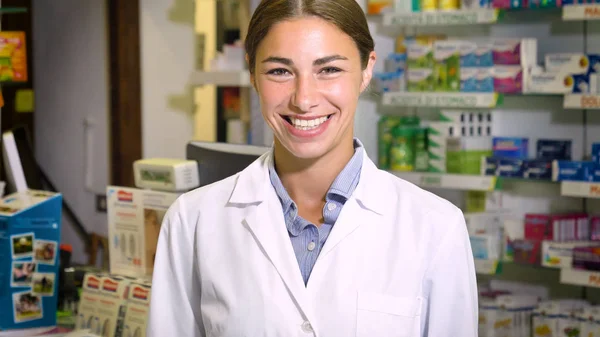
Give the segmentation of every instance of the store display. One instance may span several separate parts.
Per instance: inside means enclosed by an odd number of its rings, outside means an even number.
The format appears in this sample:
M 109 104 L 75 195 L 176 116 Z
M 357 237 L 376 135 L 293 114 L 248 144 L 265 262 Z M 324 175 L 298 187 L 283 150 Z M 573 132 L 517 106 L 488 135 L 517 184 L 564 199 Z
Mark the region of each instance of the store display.
M 0 238 L 5 239 L 0 241 L 0 307 L 4 311 L 0 318 L 0 330 L 21 329 L 52 326 L 56 325 L 57 300 L 58 294 L 59 250 L 62 215 L 62 195 L 44 191 L 29 190 L 6 196 L 0 200 Z
M 107 201 L 110 265 L 111 273 L 135 277 L 139 277 L 152 274 L 157 242 L 163 219 L 167 210 L 180 194 L 113 186 L 108 186 L 107 191 Z

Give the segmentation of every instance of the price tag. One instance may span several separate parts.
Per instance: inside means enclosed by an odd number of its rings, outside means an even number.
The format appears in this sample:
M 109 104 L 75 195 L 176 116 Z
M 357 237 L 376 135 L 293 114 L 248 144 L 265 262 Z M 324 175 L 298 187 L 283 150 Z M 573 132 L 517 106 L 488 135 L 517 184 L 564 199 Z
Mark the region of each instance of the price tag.
M 591 184 L 589 188 L 589 195 L 592 196 L 596 197 L 600 197 L 600 184 Z
M 600 97 L 598 96 L 590 96 L 582 95 L 580 100 L 580 104 L 581 108 L 585 109 L 588 108 L 594 108 L 592 109 L 600 108 Z
M 425 175 L 421 177 L 421 185 L 425 186 L 434 187 L 441 187 L 442 185 L 442 177 L 440 176 L 429 176 Z
M 588 285 L 596 287 L 600 287 L 600 274 L 596 273 L 590 273 L 590 274 L 588 277 L 588 282 L 587 280 Z

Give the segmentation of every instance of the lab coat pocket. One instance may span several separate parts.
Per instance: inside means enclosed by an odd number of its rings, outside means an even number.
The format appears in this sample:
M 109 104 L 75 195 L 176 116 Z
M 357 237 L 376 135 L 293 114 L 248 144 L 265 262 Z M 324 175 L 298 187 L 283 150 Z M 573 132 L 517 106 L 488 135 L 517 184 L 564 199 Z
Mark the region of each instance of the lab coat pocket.
M 421 298 L 417 297 L 399 297 L 377 293 L 367 292 L 359 292 L 357 300 L 357 330 L 356 337 L 372 337 L 376 336 L 395 337 L 418 337 L 420 333 Z

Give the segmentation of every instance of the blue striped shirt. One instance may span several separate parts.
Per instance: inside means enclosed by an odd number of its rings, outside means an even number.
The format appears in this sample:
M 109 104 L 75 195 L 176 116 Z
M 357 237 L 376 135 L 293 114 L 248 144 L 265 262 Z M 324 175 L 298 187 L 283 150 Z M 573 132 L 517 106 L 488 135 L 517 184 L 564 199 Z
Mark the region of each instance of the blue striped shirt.
M 340 213 L 343 206 L 353 193 L 359 181 L 363 158 L 362 143 L 355 137 L 354 142 L 355 153 L 345 167 L 335 179 L 326 196 L 326 201 L 323 211 L 324 222 L 320 228 L 299 216 L 297 206 L 285 189 L 275 169 L 273 159 L 269 165 L 270 180 L 282 204 L 285 222 L 300 269 L 303 278 L 306 285 L 317 258 L 329 235 Z

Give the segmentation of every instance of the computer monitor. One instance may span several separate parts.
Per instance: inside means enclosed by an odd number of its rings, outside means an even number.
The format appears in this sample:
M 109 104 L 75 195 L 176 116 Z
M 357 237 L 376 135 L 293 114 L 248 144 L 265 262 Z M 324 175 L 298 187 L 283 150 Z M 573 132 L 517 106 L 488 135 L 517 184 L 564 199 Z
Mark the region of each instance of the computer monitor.
M 264 147 L 251 145 L 235 144 L 216 142 L 207 142 L 193 141 L 188 144 L 186 148 L 186 158 L 189 160 L 195 160 L 198 164 L 200 186 L 204 186 L 219 181 L 235 174 L 243 170 L 262 155 L 270 150 L 270 147 Z

